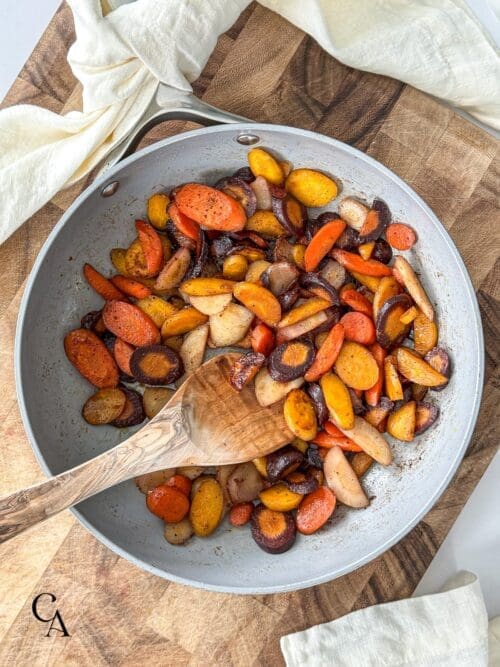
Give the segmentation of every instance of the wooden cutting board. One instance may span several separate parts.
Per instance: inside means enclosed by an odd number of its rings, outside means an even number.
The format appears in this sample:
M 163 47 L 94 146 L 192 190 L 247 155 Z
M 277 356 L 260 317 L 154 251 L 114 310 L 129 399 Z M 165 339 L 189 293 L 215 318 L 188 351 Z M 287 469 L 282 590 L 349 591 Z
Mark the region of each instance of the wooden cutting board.
M 427 201 L 451 233 L 470 271 L 482 311 L 487 351 L 486 385 L 481 413 L 468 453 L 456 476 L 436 506 L 408 536 L 383 556 L 344 578 L 299 593 L 243 597 L 204 592 L 168 582 L 141 571 L 97 542 L 67 512 L 2 547 L 0 591 L 0 665 L 199 665 L 282 665 L 279 636 L 333 619 L 363 606 L 410 596 L 496 450 L 500 380 L 497 370 L 499 329 L 499 288 L 498 144 L 492 137 L 417 90 L 385 77 L 354 71 L 331 58 L 309 37 L 273 13 L 253 4 L 220 40 L 200 79 L 194 85 L 196 94 L 211 103 L 259 121 L 288 124 L 310 129 L 355 145 L 397 172 Z M 43 478 L 25 436 L 16 402 L 13 372 L 13 342 L 16 317 L 25 280 L 42 244 L 52 227 L 86 182 L 59 194 L 0 247 L 0 370 L 2 382 L 0 409 L 0 495 Z M 66 51 L 75 38 L 69 7 L 62 5 L 4 101 L 4 106 L 30 102 L 61 113 L 79 107 L 80 91 L 66 61 Z M 46 615 L 58 608 L 71 637 L 46 636 L 47 626 L 32 617 L 32 599 L 41 592 L 53 593 L 58 599 L 52 608 L 45 597 L 39 613 Z M 155 129 L 145 143 L 187 127 L 173 123 Z

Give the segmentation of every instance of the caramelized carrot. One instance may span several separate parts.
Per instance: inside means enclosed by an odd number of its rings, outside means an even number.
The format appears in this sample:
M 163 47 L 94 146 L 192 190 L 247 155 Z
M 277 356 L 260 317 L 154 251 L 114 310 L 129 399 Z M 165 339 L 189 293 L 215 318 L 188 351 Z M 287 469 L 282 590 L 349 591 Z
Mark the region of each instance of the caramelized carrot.
M 107 329 L 126 342 L 137 347 L 148 345 L 160 343 L 160 333 L 158 327 L 154 324 L 153 320 L 135 305 L 121 301 L 108 301 L 103 310 L 103 319 Z
M 99 388 L 117 387 L 119 380 L 118 368 L 112 356 L 100 338 L 90 330 L 84 329 L 77 329 L 65 335 L 64 344 L 65 351 L 69 360 L 75 367 L 90 383 Z
M 318 230 L 309 243 L 305 251 L 304 258 L 305 269 L 307 272 L 314 271 L 323 259 L 333 247 L 335 243 L 346 227 L 346 223 L 340 219 L 335 219 L 325 224 Z
M 345 451 L 357 452 L 362 451 L 362 448 L 346 436 L 333 436 L 324 431 L 318 433 L 312 442 L 325 449 L 329 449 L 335 446 L 338 446 Z
M 275 338 L 272 329 L 260 321 L 254 328 L 251 333 L 250 340 L 254 352 L 263 354 L 267 356 L 271 353 L 274 348 L 275 342 Z
M 343 325 L 346 339 L 352 341 L 365 345 L 370 345 L 376 342 L 376 330 L 372 319 L 363 313 L 353 311 L 345 314 L 341 319 L 341 324 Z
M 151 295 L 151 289 L 139 282 L 121 275 L 117 275 L 111 278 L 111 282 L 122 292 L 137 299 L 141 299 Z
M 356 290 L 351 288 L 340 290 L 340 298 L 341 302 L 358 312 L 362 313 L 371 318 L 373 315 L 373 308 L 371 302 L 362 294 Z
M 117 364 L 121 371 L 129 376 L 133 376 L 130 366 L 130 360 L 133 353 L 136 348 L 120 338 L 116 338 L 113 349 L 114 356 Z
M 182 213 L 199 224 L 209 228 L 224 231 L 241 231 L 246 223 L 246 214 L 241 204 L 233 198 L 221 191 L 208 186 L 196 183 L 190 183 L 180 187 L 175 194 L 175 202 Z
M 416 243 L 417 239 L 416 233 L 409 225 L 402 223 L 392 223 L 385 230 L 386 241 L 394 248 L 400 251 L 405 251 L 410 249 Z
M 296 523 L 297 529 L 300 533 L 308 535 L 312 534 L 321 528 L 331 516 L 335 510 L 336 502 L 336 497 L 332 491 L 326 486 L 320 486 L 319 488 L 305 496 L 299 506 L 296 517 Z
M 182 520 L 187 514 L 189 510 L 190 504 L 189 500 L 183 492 L 174 487 L 163 484 L 149 491 L 147 495 L 146 502 L 149 511 L 168 523 L 176 523 Z
M 392 273 L 392 269 L 386 265 L 376 260 L 371 259 L 365 260 L 359 255 L 337 248 L 333 248 L 330 255 L 349 271 L 354 271 L 363 275 L 379 277 L 393 274 Z
M 109 280 L 88 263 L 84 264 L 83 272 L 85 277 L 90 286 L 106 301 L 123 299 L 124 297 L 123 293 Z
M 183 475 L 179 474 L 175 474 L 167 480 L 166 484 L 179 490 L 185 495 L 189 498 L 190 493 L 192 484 L 191 480 L 187 477 Z
M 145 259 L 147 270 L 150 276 L 154 276 L 158 274 L 162 267 L 164 260 L 163 246 L 160 237 L 154 228 L 148 223 L 142 220 L 136 220 L 136 229 Z
M 338 323 L 331 329 L 317 353 L 315 358 L 312 364 L 307 371 L 304 377 L 309 382 L 315 382 L 332 368 L 336 360 L 342 346 L 344 339 L 344 328 L 342 324 Z
M 197 223 L 182 213 L 180 211 L 177 205 L 174 203 L 169 206 L 168 211 L 170 218 L 177 229 L 186 236 L 197 242 L 200 235 L 200 229 Z
M 242 526 L 249 522 L 252 516 L 253 511 L 254 507 L 253 503 L 249 502 L 242 502 L 234 505 L 231 509 L 229 515 L 229 520 L 232 525 L 237 527 Z
M 378 405 L 380 401 L 382 393 L 384 378 L 383 367 L 384 369 L 384 361 L 387 353 L 385 349 L 381 347 L 378 343 L 375 343 L 370 346 L 370 351 L 375 359 L 379 368 L 379 376 L 373 387 L 365 391 L 365 398 L 366 402 L 369 406 L 374 407 Z
M 327 433 L 335 437 L 343 437 L 344 433 L 331 421 L 327 421 L 324 425 L 324 428 Z

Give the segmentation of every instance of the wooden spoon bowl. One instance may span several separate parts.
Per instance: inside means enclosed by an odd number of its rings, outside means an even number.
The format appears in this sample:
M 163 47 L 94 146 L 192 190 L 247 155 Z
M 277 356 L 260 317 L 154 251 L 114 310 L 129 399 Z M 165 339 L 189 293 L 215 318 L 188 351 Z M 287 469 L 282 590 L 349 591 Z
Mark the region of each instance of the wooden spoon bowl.
M 159 413 L 145 426 L 126 440 L 96 458 L 38 484 L 12 494 L 0 500 L 0 542 L 8 540 L 27 528 L 112 486 L 133 477 L 165 468 L 194 465 L 201 466 L 223 465 L 248 461 L 274 451 L 293 438 L 284 420 L 281 402 L 263 408 L 256 401 L 253 385 L 237 393 L 230 385 L 228 379 L 232 363 L 239 355 L 234 352 L 211 358 L 188 378 Z

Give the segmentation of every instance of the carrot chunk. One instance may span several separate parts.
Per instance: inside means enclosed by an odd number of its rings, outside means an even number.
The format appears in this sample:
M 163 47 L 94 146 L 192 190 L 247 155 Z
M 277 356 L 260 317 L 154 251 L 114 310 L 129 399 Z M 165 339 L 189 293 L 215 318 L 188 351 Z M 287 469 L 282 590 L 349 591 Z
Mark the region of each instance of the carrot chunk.
M 250 337 L 250 341 L 254 352 L 263 354 L 267 356 L 271 353 L 274 348 L 275 342 L 275 338 L 272 329 L 262 322 L 259 322 L 252 331 Z
M 240 203 L 225 193 L 212 187 L 196 183 L 190 183 L 182 186 L 176 193 L 175 198 L 179 211 L 199 224 L 209 228 L 224 231 L 240 231 L 244 228 L 246 221 L 246 214 Z
M 365 275 L 377 277 L 392 275 L 392 269 L 386 265 L 376 260 L 371 259 L 365 260 L 359 255 L 338 248 L 334 248 L 331 252 L 332 257 L 348 270 L 356 272 Z
M 307 272 L 314 271 L 323 259 L 333 247 L 335 243 L 346 227 L 346 223 L 340 219 L 335 219 L 325 224 L 318 230 L 309 243 L 305 251 L 304 258 L 305 269 Z
M 83 272 L 85 277 L 90 286 L 106 301 L 123 299 L 124 295 L 116 286 L 93 267 L 87 263 L 84 265 Z
M 305 378 L 307 382 L 315 382 L 332 368 L 336 360 L 342 346 L 344 339 L 344 328 L 342 324 L 338 323 L 331 329 L 317 353 L 313 362 L 305 374 Z
M 191 490 L 192 483 L 190 479 L 183 475 L 179 474 L 175 474 L 167 480 L 166 484 L 179 490 L 187 497 L 189 498 Z
M 242 526 L 249 522 L 252 516 L 253 511 L 254 507 L 253 503 L 249 502 L 243 502 L 235 505 L 231 508 L 229 515 L 229 520 L 232 525 L 237 527 Z
M 134 298 L 139 299 L 145 298 L 151 295 L 151 289 L 135 280 L 119 275 L 117 275 L 111 278 L 112 284 L 125 294 Z
M 200 229 L 197 223 L 181 212 L 176 204 L 172 203 L 169 208 L 168 211 L 170 218 L 177 229 L 186 236 L 197 242 L 200 234 Z
M 136 228 L 146 263 L 147 270 L 150 276 L 158 274 L 162 267 L 164 260 L 163 246 L 160 237 L 154 228 L 148 223 L 142 220 L 136 220 Z
M 114 356 L 117 364 L 121 371 L 129 376 L 133 376 L 130 366 L 130 360 L 135 348 L 131 345 L 120 338 L 116 338 L 113 349 Z
M 356 290 L 347 288 L 349 289 L 342 289 L 340 293 L 340 301 L 354 310 L 364 314 L 371 318 L 373 315 L 373 307 L 369 299 Z
M 386 241 L 395 249 L 402 251 L 410 250 L 417 241 L 417 236 L 414 230 L 409 225 L 402 223 L 392 223 L 385 230 Z
M 146 503 L 149 511 L 168 523 L 176 523 L 182 520 L 186 516 L 189 511 L 190 504 L 189 500 L 184 493 L 177 488 L 165 484 L 156 487 L 147 493 Z
M 119 380 L 118 368 L 112 356 L 100 338 L 90 330 L 84 329 L 77 329 L 65 335 L 64 344 L 65 351 L 69 360 L 80 373 L 84 377 L 92 384 L 99 388 L 117 387 Z
M 353 311 L 345 314 L 341 319 L 341 324 L 343 325 L 346 339 L 352 341 L 365 345 L 370 345 L 376 342 L 376 330 L 372 319 L 363 313 Z
M 318 433 L 312 442 L 325 449 L 329 449 L 335 446 L 339 446 L 342 450 L 346 451 L 359 452 L 363 449 L 360 447 L 349 438 L 346 436 L 337 436 L 331 435 L 324 431 L 319 433 Z
M 312 534 L 321 528 L 331 516 L 335 510 L 336 502 L 336 498 L 333 492 L 327 486 L 320 486 L 319 488 L 304 497 L 298 509 L 296 519 L 297 530 L 303 534 L 307 535 Z
M 142 346 L 156 344 L 160 342 L 160 333 L 158 328 L 147 314 L 135 305 L 121 301 L 108 301 L 103 310 L 103 318 L 106 328 L 119 338 L 132 345 L 137 346 Z

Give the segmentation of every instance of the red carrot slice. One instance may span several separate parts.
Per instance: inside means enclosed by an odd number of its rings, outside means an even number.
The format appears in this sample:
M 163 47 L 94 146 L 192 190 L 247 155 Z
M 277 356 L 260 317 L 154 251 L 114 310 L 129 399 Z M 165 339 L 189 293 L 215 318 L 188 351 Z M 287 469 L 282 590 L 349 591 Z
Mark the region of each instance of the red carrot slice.
M 111 278 L 112 284 L 125 294 L 134 298 L 139 299 L 144 298 L 151 295 L 151 289 L 144 285 L 132 279 L 119 275 L 117 275 Z
M 327 486 L 320 486 L 319 488 L 304 497 L 299 506 L 296 517 L 297 530 L 303 534 L 309 535 L 314 533 L 324 525 L 334 512 L 336 504 L 336 498 L 333 492 Z
M 231 509 L 229 516 L 229 520 L 232 525 L 237 527 L 242 526 L 249 522 L 252 516 L 253 511 L 254 507 L 253 503 L 249 502 L 243 502 L 234 505 Z
M 190 183 L 180 187 L 175 194 L 175 202 L 182 213 L 199 224 L 209 228 L 224 231 L 241 231 L 246 223 L 246 214 L 240 203 L 225 193 L 212 187 L 196 183 Z
M 121 371 L 129 376 L 133 375 L 130 368 L 130 360 L 133 353 L 136 348 L 120 338 L 116 338 L 113 349 L 114 356 L 117 364 Z
M 181 212 L 176 204 L 174 203 L 170 205 L 168 210 L 170 218 L 175 226 L 181 233 L 197 242 L 198 242 L 200 231 L 199 225 Z
M 182 520 L 187 514 L 189 510 L 190 504 L 189 500 L 183 492 L 174 487 L 165 484 L 157 487 L 148 492 L 146 501 L 149 511 L 168 523 L 176 523 Z
M 254 352 L 263 354 L 267 356 L 271 353 L 274 348 L 275 342 L 275 338 L 272 329 L 262 322 L 259 322 L 252 331 L 250 337 L 250 341 Z
M 140 242 L 145 258 L 147 270 L 150 276 L 154 276 L 158 274 L 162 267 L 164 260 L 163 245 L 159 236 L 155 229 L 148 223 L 142 220 L 136 220 L 136 228 Z
M 117 387 L 119 380 L 118 368 L 112 356 L 100 338 L 90 330 L 84 329 L 78 329 L 66 334 L 64 341 L 64 346 L 66 354 L 69 360 L 80 373 L 84 377 L 96 387 L 100 388 Z
M 351 288 L 342 289 L 340 293 L 340 301 L 354 310 L 364 314 L 371 318 L 373 315 L 373 307 L 369 299 L 356 290 Z
M 385 230 L 386 241 L 394 248 L 400 251 L 405 251 L 410 249 L 417 242 L 417 236 L 413 228 L 406 224 L 402 223 L 392 223 Z
M 332 368 L 336 360 L 342 346 L 344 339 L 344 328 L 342 324 L 338 323 L 331 329 L 317 353 L 315 358 L 312 364 L 307 371 L 304 377 L 309 382 L 315 382 Z
M 169 478 L 166 484 L 179 490 L 183 493 L 189 498 L 191 490 L 192 483 L 190 479 L 182 474 L 176 474 Z
M 376 342 L 376 330 L 372 319 L 363 313 L 354 311 L 346 313 L 341 319 L 341 324 L 343 325 L 346 339 L 352 341 L 365 345 L 370 345 Z
M 314 271 L 320 263 L 323 258 L 328 254 L 346 227 L 346 223 L 339 219 L 335 219 L 325 224 L 318 230 L 309 243 L 305 251 L 304 258 L 305 269 L 307 272 Z
M 381 399 L 384 380 L 384 374 L 383 370 L 384 366 L 384 361 L 387 353 L 385 349 L 381 347 L 378 343 L 375 343 L 370 346 L 370 351 L 375 359 L 379 368 L 379 375 L 375 384 L 369 389 L 365 391 L 365 398 L 366 402 L 369 406 L 374 407 L 378 405 Z
M 137 347 L 142 346 L 156 344 L 160 342 L 160 333 L 158 327 L 154 324 L 153 320 L 135 305 L 121 301 L 108 301 L 103 310 L 103 318 L 106 328 L 118 337 L 122 339 L 126 342 Z
M 318 433 L 312 442 L 325 449 L 329 449 L 335 446 L 338 446 L 345 451 L 357 452 L 362 451 L 362 448 L 360 447 L 349 438 L 344 435 L 340 437 L 331 435 L 323 431 Z
M 376 260 L 371 259 L 365 260 L 359 255 L 337 248 L 333 248 L 330 255 L 349 271 L 353 271 L 365 275 L 379 277 L 388 275 L 392 275 L 392 269 L 386 265 Z
M 116 286 L 93 267 L 87 263 L 84 265 L 83 272 L 85 277 L 90 286 L 106 301 L 123 299 L 124 295 Z

